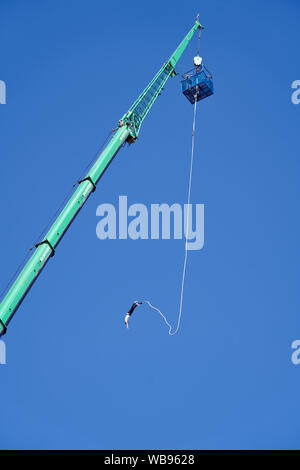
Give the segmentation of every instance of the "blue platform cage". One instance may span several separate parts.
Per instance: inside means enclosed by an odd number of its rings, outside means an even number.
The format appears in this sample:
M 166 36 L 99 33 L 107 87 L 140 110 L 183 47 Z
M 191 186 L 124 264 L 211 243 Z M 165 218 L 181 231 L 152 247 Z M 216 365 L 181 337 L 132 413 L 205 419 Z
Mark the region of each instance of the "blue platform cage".
M 182 87 L 182 92 L 193 105 L 195 102 L 195 97 L 197 94 L 197 102 L 213 94 L 214 93 L 213 80 L 212 74 L 208 70 L 205 66 L 201 65 L 200 67 L 197 67 L 188 72 L 183 75 L 183 80 L 181 81 Z

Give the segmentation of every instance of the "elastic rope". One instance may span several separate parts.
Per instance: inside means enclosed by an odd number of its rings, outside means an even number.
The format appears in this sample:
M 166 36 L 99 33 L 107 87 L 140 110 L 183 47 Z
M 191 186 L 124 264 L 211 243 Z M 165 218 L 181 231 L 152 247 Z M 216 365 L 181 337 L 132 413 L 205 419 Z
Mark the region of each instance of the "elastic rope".
M 166 318 L 160 310 L 152 305 L 150 301 L 146 299 L 141 302 L 146 303 L 150 306 L 149 307 L 156 311 L 161 315 L 169 329 L 168 334 L 171 336 L 175 335 L 179 330 L 182 316 L 183 299 L 185 280 L 188 252 L 187 246 L 189 237 L 189 230 L 190 208 L 190 202 L 193 170 L 194 152 L 195 131 L 196 123 L 197 95 L 198 90 L 195 96 L 194 112 L 193 121 L 192 146 L 191 153 L 190 166 L 189 181 L 187 203 L 187 214 L 185 240 L 185 254 L 183 267 L 181 287 L 181 291 L 179 311 L 178 319 L 176 328 L 174 332 L 172 332 L 172 327 Z

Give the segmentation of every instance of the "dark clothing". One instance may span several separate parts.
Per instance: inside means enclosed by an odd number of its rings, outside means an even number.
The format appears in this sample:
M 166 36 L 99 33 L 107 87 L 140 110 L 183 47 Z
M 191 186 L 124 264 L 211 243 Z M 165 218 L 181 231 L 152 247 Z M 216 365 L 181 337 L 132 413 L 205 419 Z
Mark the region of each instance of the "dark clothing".
M 132 305 L 127 313 L 127 314 L 131 316 L 136 307 L 138 307 L 142 302 L 135 301 Z

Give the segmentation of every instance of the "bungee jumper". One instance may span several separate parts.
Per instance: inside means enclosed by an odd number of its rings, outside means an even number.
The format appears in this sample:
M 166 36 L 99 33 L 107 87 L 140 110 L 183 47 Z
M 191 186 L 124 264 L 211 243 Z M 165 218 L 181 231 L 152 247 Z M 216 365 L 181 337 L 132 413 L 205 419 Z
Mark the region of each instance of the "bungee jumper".
M 128 311 L 125 316 L 125 323 L 128 330 L 128 322 L 130 317 L 136 308 L 140 305 L 144 303 L 145 302 L 135 301 L 134 302 Z
M 125 323 L 128 330 L 128 321 L 130 317 L 134 311 L 137 307 L 143 304 L 147 304 L 150 308 L 158 312 L 165 322 L 169 329 L 169 335 L 173 335 L 177 333 L 179 327 L 180 319 L 179 319 L 177 327 L 175 331 L 176 332 L 172 332 L 172 327 L 165 316 L 159 309 L 152 305 L 150 301 L 146 299 L 141 300 L 143 301 L 134 301 L 134 302 L 125 316 Z

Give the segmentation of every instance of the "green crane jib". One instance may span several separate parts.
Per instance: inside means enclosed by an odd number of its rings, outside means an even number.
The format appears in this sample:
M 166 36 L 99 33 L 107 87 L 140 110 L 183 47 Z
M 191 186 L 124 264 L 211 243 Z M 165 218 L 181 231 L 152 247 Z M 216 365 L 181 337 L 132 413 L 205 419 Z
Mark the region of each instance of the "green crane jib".
M 85 177 L 80 181 L 77 188 L 41 242 L 37 244 L 34 252 L 8 291 L 0 306 L 0 336 L 6 333 L 8 324 L 35 281 L 49 260 L 55 253 L 56 247 L 82 207 L 95 189 L 99 180 L 119 150 L 125 142 L 132 143 L 137 139 L 141 125 L 144 119 L 162 90 L 169 77 L 176 75 L 175 67 L 186 47 L 197 29 L 203 30 L 203 26 L 197 21 L 171 56 L 168 61 L 164 63 L 153 79 L 119 122 L 118 127 L 113 136 Z

